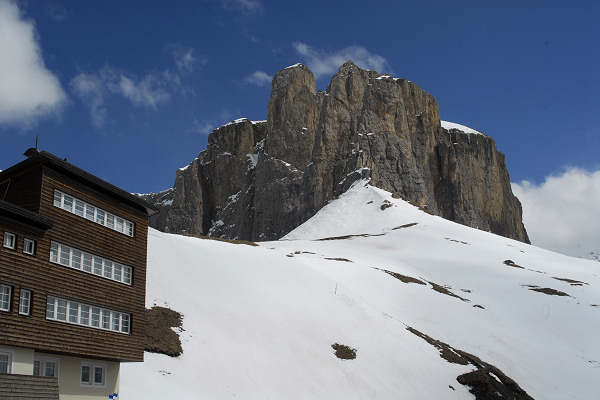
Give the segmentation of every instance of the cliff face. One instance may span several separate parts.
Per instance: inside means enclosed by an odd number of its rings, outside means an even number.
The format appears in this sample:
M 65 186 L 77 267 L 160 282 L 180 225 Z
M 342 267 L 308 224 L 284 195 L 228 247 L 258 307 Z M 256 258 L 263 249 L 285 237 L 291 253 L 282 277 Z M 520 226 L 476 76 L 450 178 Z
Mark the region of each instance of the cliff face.
M 523 224 L 520 202 L 512 193 L 504 158 L 497 150 L 493 139 L 483 134 L 444 129 L 441 125 L 438 105 L 435 99 L 412 82 L 364 70 L 349 62 L 341 67 L 325 92 L 317 91 L 314 76 L 308 68 L 300 64 L 281 70 L 274 76 L 266 121 L 254 122 L 245 119 L 237 120 L 212 132 L 206 149 L 188 166 L 177 171 L 171 205 L 163 206 L 163 215 L 151 222 L 159 229 L 170 232 L 184 232 L 251 240 L 267 240 L 278 239 L 309 218 L 331 199 L 343 192 L 357 179 L 370 178 L 373 185 L 392 192 L 432 213 L 457 222 L 526 242 L 528 238 Z

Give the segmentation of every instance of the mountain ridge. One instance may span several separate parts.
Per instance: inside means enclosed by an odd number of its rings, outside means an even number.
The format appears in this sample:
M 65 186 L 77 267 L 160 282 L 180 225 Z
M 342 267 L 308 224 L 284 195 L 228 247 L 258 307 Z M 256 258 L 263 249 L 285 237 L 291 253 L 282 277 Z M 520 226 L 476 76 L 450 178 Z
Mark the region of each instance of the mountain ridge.
M 496 233 L 528 243 L 529 239 L 522 221 L 522 206 L 512 192 L 504 157 L 497 149 L 492 138 L 475 130 L 467 133 L 455 128 L 456 124 L 443 128 L 435 98 L 408 80 L 361 69 L 348 61 L 335 74 L 325 92 L 316 90 L 315 77 L 305 65 L 299 64 L 285 68 L 274 74 L 266 121 L 237 120 L 216 129 L 209 136 L 207 147 L 186 167 L 177 171 L 173 190 L 160 200 L 162 213 L 150 222 L 153 226 L 166 232 L 189 233 L 257 241 L 278 239 L 307 220 L 332 199 L 336 198 L 358 179 L 370 178 L 373 185 L 392 192 L 434 214 L 470 226 Z

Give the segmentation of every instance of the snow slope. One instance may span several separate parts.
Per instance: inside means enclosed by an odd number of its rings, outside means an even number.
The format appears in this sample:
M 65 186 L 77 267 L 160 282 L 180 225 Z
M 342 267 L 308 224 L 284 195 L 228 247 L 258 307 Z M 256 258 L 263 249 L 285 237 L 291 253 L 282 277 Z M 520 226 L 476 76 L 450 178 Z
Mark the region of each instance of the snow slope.
M 444 129 L 448 130 L 453 129 L 457 129 L 463 132 L 471 134 L 482 134 L 482 133 L 471 128 L 457 123 L 441 120 L 441 125 Z
M 361 182 L 278 242 L 263 242 L 257 247 L 173 235 L 149 230 L 147 305 L 166 305 L 184 314 L 183 355 L 177 358 L 147 353 L 145 363 L 122 364 L 120 399 L 474 399 L 455 378 L 474 367 L 448 363 L 430 343 L 406 330 L 407 326 L 475 355 L 505 372 L 535 399 L 588 399 L 597 397 L 597 382 L 600 375 L 600 347 L 597 340 L 600 322 L 600 294 L 600 263 L 569 257 L 463 226 L 425 213 L 386 192 Z M 433 284 L 404 283 L 375 267 L 446 287 L 461 299 L 432 290 Z M 330 345 L 337 342 L 357 349 L 356 360 L 336 359 Z M 525 284 L 564 291 L 572 297 L 554 296 L 530 290 Z M 580 287 L 552 277 L 565 278 L 586 282 Z M 359 236 L 335 240 L 314 240 L 351 234 Z M 503 264 L 508 258 L 523 269 Z M 413 222 L 417 225 L 393 229 Z

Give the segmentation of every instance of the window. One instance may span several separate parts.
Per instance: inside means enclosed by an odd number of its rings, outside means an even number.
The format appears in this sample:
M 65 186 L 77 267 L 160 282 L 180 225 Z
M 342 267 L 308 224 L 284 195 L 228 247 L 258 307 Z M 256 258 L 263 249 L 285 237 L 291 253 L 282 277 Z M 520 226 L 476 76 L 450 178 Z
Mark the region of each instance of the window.
M 54 377 L 58 377 L 58 361 L 55 359 L 49 359 L 41 358 L 34 360 L 34 364 L 33 375 L 35 376 Z
M 6 232 L 4 234 L 4 239 L 3 243 L 4 247 L 11 249 L 15 249 L 16 247 L 16 236 L 14 233 Z
M 81 368 L 80 381 L 81 385 L 104 386 L 105 382 L 106 366 L 99 364 L 94 364 L 86 362 L 81 364 Z
M 69 307 L 68 308 L 69 314 L 69 318 L 68 320 L 70 323 L 77 324 L 79 323 L 79 316 L 78 312 L 79 304 L 75 302 L 69 301 L 68 303 Z
M 24 315 L 30 315 L 31 307 L 31 299 L 32 295 L 31 294 L 31 290 L 23 289 L 20 290 L 19 309 L 19 314 Z
M 54 242 L 51 242 L 50 255 L 50 261 L 54 263 L 58 263 L 58 243 Z
M 67 301 L 65 300 L 60 299 L 56 299 L 56 319 L 60 321 L 66 321 L 67 311 Z
M 75 200 L 75 214 L 79 216 L 84 216 L 84 211 L 85 203 L 80 200 Z
M 46 317 L 48 319 L 55 319 L 56 312 L 55 314 L 56 299 L 54 297 L 50 296 L 49 296 L 47 300 Z
M 130 334 L 130 324 L 131 318 L 130 314 L 104 308 L 92 306 L 81 302 L 62 299 L 52 296 L 47 297 L 46 319 L 64 322 L 72 324 L 84 326 L 126 334 Z
M 129 333 L 129 314 L 121 314 L 121 332 L 124 333 Z
M 91 369 L 89 365 L 82 365 L 81 368 L 81 378 L 80 382 L 83 384 L 91 384 L 91 378 L 90 369 Z
M 96 366 L 94 366 L 94 385 L 103 385 L 104 383 L 104 367 Z
M 56 364 L 55 362 L 47 361 L 45 362 L 44 363 L 44 367 L 43 369 L 45 378 L 46 377 L 55 377 L 56 375 Z
M 0 352 L 0 374 L 7 374 L 11 373 L 11 355 L 10 353 Z
M 36 243 L 35 241 L 31 239 L 25 238 L 24 241 L 23 251 L 25 254 L 34 255 L 35 253 Z
M 91 307 L 92 313 L 91 326 L 94 327 L 99 328 L 100 326 L 100 309 L 96 307 Z
M 3 311 L 10 311 L 11 302 L 12 294 L 12 287 L 7 285 L 0 285 L 0 310 Z
M 55 190 L 53 203 L 55 207 L 57 207 L 101 225 L 131 237 L 134 237 L 134 223 L 123 218 L 119 217 L 104 210 L 94 206 L 82 200 L 77 199 L 58 190 Z
M 57 242 L 51 241 L 50 261 L 62 265 L 88 273 L 103 277 L 115 281 L 129 285 L 131 285 L 131 278 L 132 268 L 128 266 L 85 252 Z

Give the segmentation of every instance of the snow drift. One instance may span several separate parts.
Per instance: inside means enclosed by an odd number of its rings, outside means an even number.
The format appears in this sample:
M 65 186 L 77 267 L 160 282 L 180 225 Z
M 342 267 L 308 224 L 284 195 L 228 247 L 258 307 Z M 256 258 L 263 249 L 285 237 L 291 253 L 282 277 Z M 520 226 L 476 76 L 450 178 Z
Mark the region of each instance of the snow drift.
M 474 355 L 505 373 L 535 399 L 588 399 L 597 396 L 597 380 L 600 369 L 600 346 L 596 345 L 600 324 L 600 265 L 595 262 L 568 257 L 432 216 L 413 206 L 361 181 L 279 242 L 262 242 L 258 247 L 166 234 L 152 229 L 149 234 L 147 305 L 166 305 L 184 314 L 182 337 L 184 355 L 176 358 L 146 352 L 144 364 L 122 364 L 121 397 L 125 399 L 317 399 L 474 399 L 468 388 L 457 382 L 457 377 L 474 369 L 473 365 L 451 363 L 440 357 L 440 350 L 406 328 L 410 328 Z M 331 346 L 335 342 L 356 349 L 356 360 L 337 359 Z

